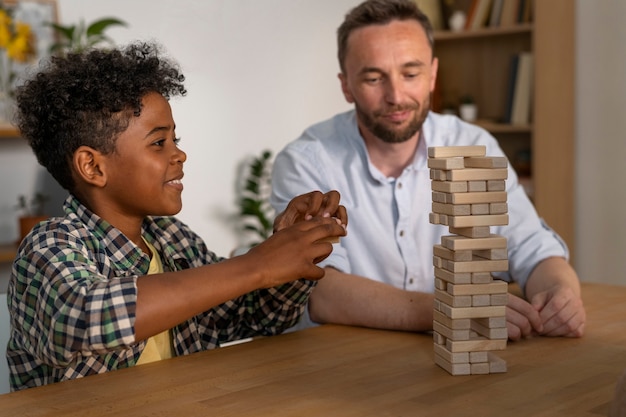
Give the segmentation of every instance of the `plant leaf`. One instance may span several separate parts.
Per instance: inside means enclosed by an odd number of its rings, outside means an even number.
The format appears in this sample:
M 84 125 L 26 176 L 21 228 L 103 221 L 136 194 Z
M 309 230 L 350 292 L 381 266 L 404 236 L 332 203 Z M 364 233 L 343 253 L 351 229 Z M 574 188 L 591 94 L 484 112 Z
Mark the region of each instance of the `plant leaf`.
M 95 21 L 88 26 L 86 31 L 88 39 L 89 38 L 96 35 L 101 35 L 108 27 L 113 26 L 122 26 L 126 27 L 127 23 L 119 19 L 113 18 L 104 18 L 99 20 Z

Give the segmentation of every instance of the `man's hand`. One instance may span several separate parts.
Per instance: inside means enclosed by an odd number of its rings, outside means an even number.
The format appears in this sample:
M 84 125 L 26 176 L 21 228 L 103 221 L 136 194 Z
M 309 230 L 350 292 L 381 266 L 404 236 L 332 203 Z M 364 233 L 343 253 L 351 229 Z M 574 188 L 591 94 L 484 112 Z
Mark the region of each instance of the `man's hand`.
M 543 325 L 541 335 L 552 336 L 579 337 L 583 336 L 586 315 L 581 298 L 569 287 L 556 286 L 549 290 L 535 294 L 530 301 L 534 309 L 538 311 Z
M 538 310 L 529 303 L 521 298 L 509 293 L 506 311 L 507 327 L 509 339 L 515 341 L 535 335 L 541 334 L 543 330 L 543 324 Z
M 333 190 L 324 194 L 319 191 L 315 191 L 295 197 L 290 202 L 284 211 L 277 216 L 274 222 L 274 233 L 302 221 L 308 220 L 314 217 L 333 217 L 339 219 L 340 224 L 346 227 L 348 220 L 347 213 L 345 207 L 339 204 L 340 200 L 340 194 Z

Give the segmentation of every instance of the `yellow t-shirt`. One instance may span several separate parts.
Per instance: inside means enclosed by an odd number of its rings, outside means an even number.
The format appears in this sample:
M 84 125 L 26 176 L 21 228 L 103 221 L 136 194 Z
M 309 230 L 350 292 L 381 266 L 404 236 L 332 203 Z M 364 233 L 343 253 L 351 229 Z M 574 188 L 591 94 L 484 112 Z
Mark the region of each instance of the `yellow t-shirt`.
M 173 357 L 174 356 L 171 332 L 168 330 L 149 338 L 145 347 L 136 365 L 139 365 Z M 148 274 L 162 273 L 163 269 L 162 262 L 158 253 L 153 245 L 152 245 L 144 239 L 144 241 L 151 251 L 152 252 L 152 256 Z

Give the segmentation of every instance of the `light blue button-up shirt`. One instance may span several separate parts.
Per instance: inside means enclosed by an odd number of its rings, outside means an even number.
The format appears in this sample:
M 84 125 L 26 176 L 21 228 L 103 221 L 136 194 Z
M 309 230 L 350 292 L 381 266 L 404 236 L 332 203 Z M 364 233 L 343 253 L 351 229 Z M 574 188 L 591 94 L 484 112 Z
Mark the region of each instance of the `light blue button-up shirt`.
M 455 116 L 441 115 L 431 112 L 425 121 L 415 157 L 398 178 L 386 178 L 370 161 L 363 139 L 358 131 L 355 111 L 348 111 L 311 127 L 276 156 L 273 169 L 271 204 L 280 213 L 294 196 L 314 190 L 336 190 L 340 192 L 342 204 L 347 208 L 349 220 L 348 235 L 335 245 L 333 252 L 321 265 L 334 267 L 344 272 L 362 276 L 407 290 L 430 293 L 434 291 L 433 245 L 440 243 L 442 235 L 449 235 L 448 227 L 430 224 L 429 220 L 432 204 L 430 172 L 427 163 L 427 148 L 437 146 L 486 145 L 487 156 L 505 156 L 496 140 L 484 129 L 464 122 Z M 509 226 L 492 227 L 492 233 L 504 235 L 508 239 L 509 272 L 494 274 L 508 281 L 517 281 L 524 289 L 527 278 L 539 261 L 551 256 L 568 257 L 568 251 L 563 241 L 541 221 L 510 165 L 507 182 Z

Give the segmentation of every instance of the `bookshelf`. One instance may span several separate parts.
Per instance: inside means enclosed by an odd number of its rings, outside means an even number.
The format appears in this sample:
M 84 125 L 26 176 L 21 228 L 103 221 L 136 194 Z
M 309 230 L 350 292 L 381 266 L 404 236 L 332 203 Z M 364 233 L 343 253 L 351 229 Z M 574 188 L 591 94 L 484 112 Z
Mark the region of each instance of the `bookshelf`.
M 435 54 L 439 59 L 438 87 L 433 102 L 435 109 L 457 108 L 461 96 L 468 94 L 473 96 L 479 108 L 477 124 L 485 128 L 494 135 L 518 172 L 541 217 L 562 236 L 568 245 L 573 259 L 575 244 L 574 221 L 574 164 L 575 6 L 570 0 L 533 1 L 532 22 L 505 27 L 490 27 L 456 32 L 435 30 Z M 532 52 L 534 60 L 534 80 L 532 88 L 531 119 L 529 125 L 511 125 L 502 122 L 505 118 L 511 57 L 525 51 Z
M 0 140 L 7 139 L 12 139 L 19 138 L 19 131 L 12 125 L 0 122 Z

